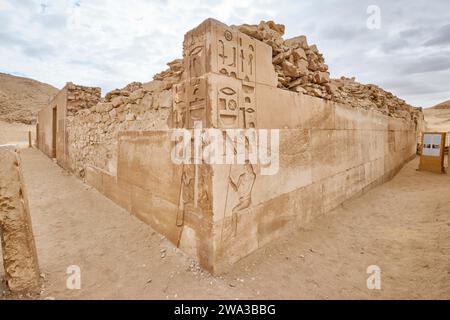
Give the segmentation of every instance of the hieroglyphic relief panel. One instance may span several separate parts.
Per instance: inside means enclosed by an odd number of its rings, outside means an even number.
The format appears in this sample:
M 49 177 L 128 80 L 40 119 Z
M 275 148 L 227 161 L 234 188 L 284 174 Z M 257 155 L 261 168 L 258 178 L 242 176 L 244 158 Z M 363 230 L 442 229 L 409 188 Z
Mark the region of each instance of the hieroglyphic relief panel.
M 224 76 L 215 75 L 211 75 L 207 77 L 210 84 L 209 88 L 211 97 L 211 115 L 214 127 L 225 129 L 230 128 L 257 128 L 256 117 L 256 88 L 255 83 L 242 81 Z
M 256 114 L 257 109 L 256 108 L 256 87 L 254 83 L 250 82 L 249 83 L 243 82 L 242 87 L 240 98 L 240 107 L 242 119 L 240 126 L 242 128 L 256 128 L 257 124 L 256 119 L 257 119 Z
M 255 82 L 256 76 L 256 45 L 255 40 L 236 30 L 217 23 L 214 27 L 213 48 L 212 52 L 216 56 L 211 58 L 217 62 L 213 64 L 213 71 L 225 75 L 248 82 Z
M 173 99 L 173 127 L 178 128 L 193 128 L 196 121 L 200 121 L 203 127 L 209 127 L 207 104 L 207 83 L 205 78 L 194 78 L 174 85 L 172 89 Z

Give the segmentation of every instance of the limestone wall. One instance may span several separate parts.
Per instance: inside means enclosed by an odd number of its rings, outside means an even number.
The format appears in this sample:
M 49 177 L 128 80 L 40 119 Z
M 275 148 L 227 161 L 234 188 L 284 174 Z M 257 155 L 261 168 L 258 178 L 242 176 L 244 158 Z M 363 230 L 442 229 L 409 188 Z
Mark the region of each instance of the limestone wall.
M 185 35 L 183 46 L 183 59 L 169 63 L 170 69 L 155 76 L 155 80 L 147 84 L 133 83 L 122 89 L 112 91 L 100 102 L 83 107 L 66 116 L 64 153 L 71 170 L 116 203 L 136 215 L 200 262 L 204 268 L 217 272 L 277 237 L 304 225 L 316 216 L 328 212 L 345 201 L 389 179 L 415 154 L 421 112 L 402 104 L 394 104 L 393 113 L 383 98 L 377 98 L 377 107 L 358 106 L 359 99 L 334 101 L 280 86 L 280 69 L 277 64 L 269 30 L 264 42 L 217 21 L 208 19 Z M 256 163 L 251 165 L 189 164 L 175 164 L 170 157 L 174 144 L 171 138 L 174 128 L 193 129 L 195 123 L 201 123 L 203 128 L 232 129 L 280 130 L 280 167 L 277 173 L 269 176 L 261 174 L 262 167 Z M 240 177 L 252 180 L 250 191 L 245 197 L 245 205 L 230 181 L 238 181 Z M 311 64 L 323 63 L 318 54 L 310 48 Z M 43 109 L 42 124 L 47 116 Z M 315 70 L 305 76 L 318 74 Z M 45 124 L 43 134 L 49 130 Z

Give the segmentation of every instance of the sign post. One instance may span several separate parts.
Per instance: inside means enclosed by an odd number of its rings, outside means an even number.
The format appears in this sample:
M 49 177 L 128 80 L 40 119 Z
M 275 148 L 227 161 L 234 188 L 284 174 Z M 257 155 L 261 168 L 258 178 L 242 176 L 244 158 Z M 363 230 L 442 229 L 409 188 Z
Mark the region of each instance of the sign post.
M 446 133 L 434 132 L 427 132 L 423 134 L 422 147 L 423 145 L 422 153 L 420 159 L 419 170 L 429 171 L 437 173 L 445 173 L 444 162 L 445 147 L 446 137 Z

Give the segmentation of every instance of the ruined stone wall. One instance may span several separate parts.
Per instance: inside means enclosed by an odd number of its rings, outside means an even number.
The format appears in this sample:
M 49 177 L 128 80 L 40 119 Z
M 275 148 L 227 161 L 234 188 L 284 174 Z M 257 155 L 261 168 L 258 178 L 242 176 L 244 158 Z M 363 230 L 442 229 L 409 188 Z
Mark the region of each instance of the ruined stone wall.
M 116 176 L 117 166 L 117 157 L 118 133 L 122 131 L 135 130 L 139 131 L 155 129 L 168 129 L 171 121 L 172 97 L 171 82 L 156 80 L 145 84 L 133 83 L 122 89 L 118 89 L 111 92 L 99 103 L 80 111 L 70 119 L 70 127 L 68 131 L 68 136 L 73 172 L 81 177 L 85 177 L 85 167 L 93 166 L 106 171 Z
M 229 186 L 230 179 L 237 180 L 245 171 L 245 165 L 175 165 L 170 157 L 174 144 L 171 138 L 172 130 L 121 132 L 118 136 L 117 172 L 102 170 L 100 166 L 87 166 L 86 181 L 118 204 L 149 224 L 186 252 L 197 259 L 205 269 L 217 272 L 279 236 L 303 226 L 315 217 L 328 212 L 348 199 L 352 198 L 389 179 L 416 153 L 416 124 L 413 116 L 399 117 L 394 114 L 384 114 L 379 109 L 359 107 L 280 88 L 276 71 L 272 63 L 272 47 L 211 19 L 186 34 L 184 44 L 184 71 L 179 82 L 173 86 L 173 121 L 171 126 L 192 129 L 196 120 L 202 122 L 204 128 L 230 129 L 235 128 L 280 129 L 280 169 L 274 176 L 265 176 L 260 173 L 260 165 L 251 166 L 256 177 L 251 192 L 251 201 L 241 209 L 236 209 L 240 202 L 238 193 Z
M 63 123 L 59 123 L 56 118 L 55 124 L 52 117 L 54 117 L 53 113 L 55 108 L 55 112 L 65 110 L 67 103 L 67 91 L 64 87 L 55 97 L 50 103 L 47 107 L 43 108 L 38 114 L 38 133 L 37 131 L 38 148 L 47 155 L 52 158 L 56 157 L 56 144 L 53 143 L 54 133 L 54 126 L 56 126 L 56 132 L 61 132 L 62 128 L 57 127 Z M 55 139 L 56 142 L 56 136 Z
M 32 227 L 26 190 L 23 179 L 19 154 L 11 147 L 0 147 L 0 235 L 2 255 L 5 274 L 5 279 L 8 287 L 12 292 L 31 291 L 38 291 L 40 282 L 38 261 Z

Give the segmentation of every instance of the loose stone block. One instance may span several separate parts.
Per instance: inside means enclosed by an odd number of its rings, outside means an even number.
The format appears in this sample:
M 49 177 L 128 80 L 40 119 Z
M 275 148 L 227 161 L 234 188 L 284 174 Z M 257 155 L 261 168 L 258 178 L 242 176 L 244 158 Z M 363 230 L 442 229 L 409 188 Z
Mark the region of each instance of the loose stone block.
M 40 288 L 39 268 L 31 221 L 26 189 L 24 183 L 21 171 L 20 162 L 20 157 L 12 147 L 0 147 L 0 232 L 6 284 L 11 291 L 16 292 L 22 292 L 24 291 L 37 292 Z

